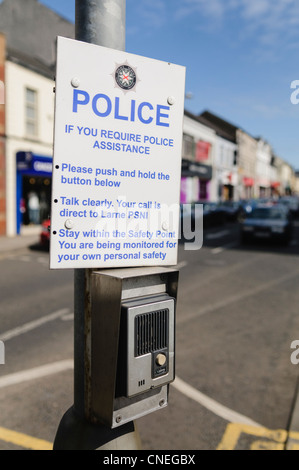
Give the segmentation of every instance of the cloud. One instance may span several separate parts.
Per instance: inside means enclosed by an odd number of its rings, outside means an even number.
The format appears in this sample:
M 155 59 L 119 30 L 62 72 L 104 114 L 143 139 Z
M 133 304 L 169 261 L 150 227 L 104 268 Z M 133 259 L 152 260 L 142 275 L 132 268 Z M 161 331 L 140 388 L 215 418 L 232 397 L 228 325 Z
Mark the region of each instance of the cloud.
M 271 12 L 271 5 L 269 1 L 269 0 L 243 0 L 241 1 L 242 9 L 242 16 L 248 20 L 253 19 L 258 19 Z
M 181 0 L 176 4 L 175 19 L 180 20 L 197 15 L 208 18 L 210 22 L 221 21 L 223 25 L 233 17 L 239 19 L 239 25 L 240 37 L 252 35 L 263 44 L 267 44 L 271 45 L 274 41 L 283 40 L 284 44 L 291 37 L 299 37 L 299 0 L 200 0 Z
M 183 19 L 196 13 L 209 17 L 214 20 L 222 18 L 226 8 L 226 4 L 221 0 L 183 0 L 179 2 L 174 14 L 176 19 Z
M 140 19 L 145 22 L 145 24 L 149 25 L 153 28 L 162 26 L 167 19 L 167 5 L 165 0 L 138 0 L 134 5 L 134 9 L 135 9 Z
M 212 35 L 215 31 L 239 45 L 246 44 L 248 54 L 251 50 L 259 58 L 262 50 L 265 58 L 271 57 L 271 61 L 275 60 L 275 55 L 282 54 L 290 45 L 293 50 L 299 45 L 299 0 L 153 0 L 128 0 L 140 21 L 133 27 L 144 34 L 149 35 L 155 34 L 155 31 L 167 26 L 175 20 L 178 28 L 183 27 L 189 30 L 210 32 Z M 128 29 L 127 34 L 134 33 Z M 268 55 L 271 50 L 273 55 Z

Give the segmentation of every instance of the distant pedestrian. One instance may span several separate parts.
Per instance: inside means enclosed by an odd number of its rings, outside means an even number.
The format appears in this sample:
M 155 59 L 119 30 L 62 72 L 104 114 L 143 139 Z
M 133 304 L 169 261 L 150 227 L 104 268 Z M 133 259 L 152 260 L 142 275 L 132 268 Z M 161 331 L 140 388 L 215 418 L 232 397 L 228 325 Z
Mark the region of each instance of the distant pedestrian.
M 39 208 L 40 208 L 39 199 L 36 193 L 31 191 L 28 195 L 28 204 L 29 218 L 29 222 L 33 224 L 37 225 L 40 223 L 40 219 Z

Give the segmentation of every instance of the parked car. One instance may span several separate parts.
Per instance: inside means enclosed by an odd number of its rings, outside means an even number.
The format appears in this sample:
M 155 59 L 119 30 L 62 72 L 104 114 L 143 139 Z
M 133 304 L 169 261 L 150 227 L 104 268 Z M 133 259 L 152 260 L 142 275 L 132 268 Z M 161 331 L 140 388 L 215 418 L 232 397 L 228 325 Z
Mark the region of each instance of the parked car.
M 290 211 L 293 217 L 297 218 L 299 215 L 299 198 L 295 196 L 284 196 L 279 199 L 279 203 L 285 205 Z
M 289 210 L 282 205 L 276 204 L 269 205 L 268 203 L 263 205 L 258 205 L 251 210 L 250 214 L 249 212 L 241 225 L 241 241 L 246 242 L 250 240 L 272 240 L 287 243 L 291 240 L 293 227 L 292 220 Z
M 202 204 L 203 206 L 203 224 L 204 228 L 220 225 L 224 223 L 226 219 L 226 214 L 223 208 L 218 203 L 210 201 L 197 201 L 196 204 Z
M 50 219 L 49 219 L 42 221 L 42 228 L 40 234 L 40 245 L 45 248 L 49 248 L 50 240 Z
M 251 212 L 256 205 L 257 203 L 255 199 L 248 199 L 244 200 L 241 200 L 240 203 L 244 212 L 244 216 L 246 216 L 246 214 L 251 213 Z
M 272 198 L 251 198 L 253 199 L 241 200 L 240 203 L 242 206 L 244 213 L 244 215 L 251 213 L 253 209 L 259 205 L 263 204 L 268 206 L 272 206 L 272 205 L 277 203 L 277 200 L 276 200 Z
M 210 227 L 220 225 L 224 223 L 226 219 L 226 215 L 224 209 L 220 207 L 218 203 L 214 202 L 198 201 L 192 203 L 180 205 L 181 217 L 181 230 L 183 227 L 184 219 L 186 219 L 186 223 L 191 223 L 191 230 L 194 231 L 195 223 L 195 209 L 196 205 L 203 205 L 203 229 Z
M 242 203 L 238 201 L 224 201 L 219 204 L 219 209 L 220 207 L 223 211 L 225 215 L 227 221 L 231 221 L 233 222 L 241 220 L 245 215 L 245 210 L 243 207 Z

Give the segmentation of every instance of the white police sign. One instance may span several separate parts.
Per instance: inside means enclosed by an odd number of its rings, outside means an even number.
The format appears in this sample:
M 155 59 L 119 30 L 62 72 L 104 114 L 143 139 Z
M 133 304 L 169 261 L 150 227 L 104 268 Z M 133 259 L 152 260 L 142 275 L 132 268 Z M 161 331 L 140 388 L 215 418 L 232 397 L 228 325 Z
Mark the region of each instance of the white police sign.
M 50 251 L 50 267 L 54 269 L 64 268 L 125 267 L 176 264 L 179 226 L 179 202 L 185 71 L 183 67 L 87 43 L 58 37 L 52 195 Z

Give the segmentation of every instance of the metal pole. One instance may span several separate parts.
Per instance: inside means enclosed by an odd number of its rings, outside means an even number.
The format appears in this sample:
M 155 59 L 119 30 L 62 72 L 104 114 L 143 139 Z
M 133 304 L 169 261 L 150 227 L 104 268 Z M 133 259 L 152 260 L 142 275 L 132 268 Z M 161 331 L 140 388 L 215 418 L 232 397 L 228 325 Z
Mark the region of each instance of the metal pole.
M 125 20 L 126 0 L 76 0 L 75 36 L 77 40 L 95 44 L 110 48 L 121 50 L 125 51 Z
M 75 269 L 74 274 L 74 406 L 67 411 L 63 417 L 59 426 L 54 443 L 54 450 L 100 449 L 107 450 L 123 449 L 130 450 L 136 450 L 140 448 L 139 436 L 135 429 L 134 423 L 128 423 L 115 430 L 89 422 L 88 395 L 87 379 L 89 372 L 88 356 L 90 325 L 90 281 L 91 269 Z M 114 49 L 125 50 L 125 16 L 126 0 L 76 0 L 75 39 Z
M 75 7 L 75 39 L 85 42 L 120 50 L 125 50 L 125 20 L 126 0 L 76 0 Z M 74 271 L 74 380 L 74 409 L 82 418 L 86 416 L 86 406 L 87 402 L 85 382 L 86 374 L 86 367 L 88 367 L 86 352 L 86 341 L 88 341 L 88 333 L 89 327 L 86 318 L 90 318 L 88 310 L 88 295 L 90 270 L 79 269 Z

